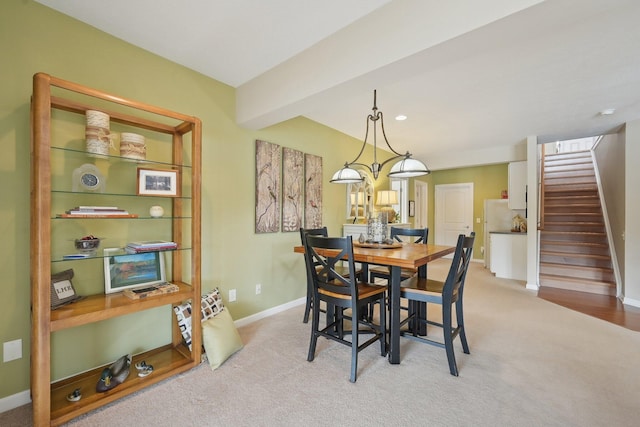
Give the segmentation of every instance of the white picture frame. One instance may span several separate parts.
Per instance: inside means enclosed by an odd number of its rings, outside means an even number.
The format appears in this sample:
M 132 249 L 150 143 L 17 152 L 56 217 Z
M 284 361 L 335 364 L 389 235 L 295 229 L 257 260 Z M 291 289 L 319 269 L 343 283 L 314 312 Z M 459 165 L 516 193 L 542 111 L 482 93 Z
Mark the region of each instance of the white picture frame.
M 180 193 L 179 189 L 180 187 L 178 170 L 168 169 L 154 169 L 138 168 L 137 181 L 137 194 L 143 196 L 179 197 Z

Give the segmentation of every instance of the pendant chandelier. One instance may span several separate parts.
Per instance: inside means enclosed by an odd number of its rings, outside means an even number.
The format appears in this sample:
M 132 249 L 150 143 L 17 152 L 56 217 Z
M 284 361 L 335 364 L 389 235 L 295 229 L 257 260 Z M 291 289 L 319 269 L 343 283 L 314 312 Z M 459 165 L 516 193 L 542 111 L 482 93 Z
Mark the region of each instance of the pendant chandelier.
M 381 111 L 378 111 L 376 103 L 376 90 L 374 90 L 374 99 L 372 113 L 368 115 L 365 138 L 361 149 L 357 157 L 351 162 L 345 163 L 344 167 L 337 171 L 329 182 L 346 184 L 359 182 L 364 179 L 357 170 L 351 167 L 356 165 L 367 168 L 372 174 L 375 180 L 377 179 L 382 168 L 389 162 L 400 159 L 391 167 L 388 177 L 393 178 L 410 178 L 429 174 L 431 172 L 424 163 L 410 157 L 412 156 L 408 151 L 404 154 L 400 154 L 391 147 L 387 139 L 384 128 L 383 115 Z M 380 126 L 383 138 L 389 150 L 396 155 L 379 164 L 377 160 L 377 122 L 380 121 Z M 374 160 L 370 166 L 357 161 L 363 153 L 367 143 L 370 122 L 373 122 L 373 138 Z

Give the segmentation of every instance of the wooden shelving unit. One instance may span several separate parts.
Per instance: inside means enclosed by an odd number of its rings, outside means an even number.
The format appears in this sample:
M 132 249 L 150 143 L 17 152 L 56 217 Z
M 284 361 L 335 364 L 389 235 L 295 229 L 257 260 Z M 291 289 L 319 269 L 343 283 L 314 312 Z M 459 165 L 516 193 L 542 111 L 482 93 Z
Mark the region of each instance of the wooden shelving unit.
M 126 381 L 105 393 L 95 392 L 95 386 L 104 365 L 51 384 L 51 359 L 57 356 L 51 353 L 51 335 L 58 331 L 108 320 L 166 305 L 175 305 L 191 299 L 194 313 L 200 313 L 200 254 L 201 121 L 197 118 L 109 94 L 42 73 L 34 75 L 31 115 L 32 122 L 31 253 L 32 332 L 31 341 L 31 385 L 34 425 L 59 425 L 85 413 L 198 365 L 201 359 L 201 331 L 197 327 L 192 330 L 192 352 L 184 344 L 174 318 L 170 343 L 134 356 L 133 362 L 144 360 L 155 367 L 150 376 L 140 378 L 132 371 Z M 136 218 L 57 218 L 51 207 L 57 198 L 64 200 L 82 199 L 87 193 L 73 193 L 70 188 L 56 183 L 54 173 L 55 159 L 61 158 L 71 163 L 84 155 L 80 147 L 61 144 L 52 145 L 52 129 L 58 123 L 51 113 L 56 110 L 84 116 L 87 110 L 98 110 L 108 114 L 112 123 L 170 136 L 170 158 L 148 158 L 143 167 L 172 168 L 180 172 L 181 197 L 162 198 L 162 202 L 171 206 L 167 218 L 157 220 L 142 212 Z M 144 221 L 155 221 L 154 226 L 162 227 L 178 245 L 180 250 L 168 252 L 172 275 L 166 279 L 180 286 L 178 292 L 151 297 L 143 300 L 130 300 L 120 293 L 114 294 L 94 293 L 79 301 L 55 310 L 51 310 L 50 284 L 53 264 L 58 271 L 90 260 L 63 260 L 57 255 L 53 255 L 52 224 L 59 225 L 61 221 L 97 221 L 109 227 L 117 227 L 124 222 L 136 222 L 132 228 Z M 114 200 L 131 201 L 140 197 L 128 187 L 103 194 L 92 194 L 93 200 L 104 197 L 104 205 L 112 205 Z M 119 174 L 134 172 L 137 165 L 110 154 L 98 160 L 116 168 Z M 76 388 L 82 388 L 82 399 L 76 402 L 68 402 L 65 397 Z M 102 281 L 101 271 L 96 268 L 95 282 Z M 84 135 L 78 135 L 80 141 Z

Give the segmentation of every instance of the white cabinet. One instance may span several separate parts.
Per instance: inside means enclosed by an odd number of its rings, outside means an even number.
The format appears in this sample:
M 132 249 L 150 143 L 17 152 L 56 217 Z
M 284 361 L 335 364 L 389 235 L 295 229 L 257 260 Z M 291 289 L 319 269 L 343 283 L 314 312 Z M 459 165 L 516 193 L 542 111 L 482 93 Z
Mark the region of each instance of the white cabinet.
M 508 164 L 508 185 L 509 207 L 511 209 L 526 209 L 527 177 L 527 161 L 521 161 L 519 162 L 513 162 Z
M 491 255 L 490 262 L 490 271 L 496 275 L 496 277 L 520 280 L 526 280 L 526 240 L 526 233 L 500 233 L 492 232 L 490 235 L 490 251 Z

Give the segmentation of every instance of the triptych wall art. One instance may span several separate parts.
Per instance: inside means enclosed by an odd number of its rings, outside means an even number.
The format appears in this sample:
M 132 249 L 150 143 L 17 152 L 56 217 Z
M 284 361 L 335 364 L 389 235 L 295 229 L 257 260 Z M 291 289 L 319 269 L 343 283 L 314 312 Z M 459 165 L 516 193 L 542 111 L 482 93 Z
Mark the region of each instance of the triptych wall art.
M 311 228 L 321 227 L 322 221 L 322 158 L 296 150 L 278 145 L 257 139 L 255 143 L 256 156 L 255 233 L 271 233 L 280 231 L 287 232 L 297 232 L 300 227 Z

